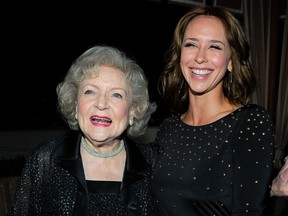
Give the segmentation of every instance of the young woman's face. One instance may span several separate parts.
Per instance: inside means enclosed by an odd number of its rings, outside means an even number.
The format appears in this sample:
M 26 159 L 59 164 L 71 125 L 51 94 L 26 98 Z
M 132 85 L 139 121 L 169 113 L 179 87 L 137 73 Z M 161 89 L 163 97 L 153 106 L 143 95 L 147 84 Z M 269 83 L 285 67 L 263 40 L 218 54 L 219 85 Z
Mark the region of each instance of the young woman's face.
M 78 91 L 77 108 L 79 126 L 84 134 L 96 143 L 109 142 L 119 138 L 128 125 L 130 109 L 131 109 L 131 95 L 129 90 L 129 86 L 125 77 L 125 74 L 119 70 L 112 67 L 101 66 L 98 75 L 93 78 L 86 78 L 81 84 Z
M 222 80 L 227 70 L 232 71 L 231 52 L 230 46 L 227 40 L 225 30 L 223 25 L 219 19 L 213 16 L 199 16 L 191 20 L 185 31 L 181 52 L 181 58 L 180 63 L 183 74 L 190 88 L 190 91 L 194 94 L 204 94 L 218 87 L 217 89 L 222 90 Z

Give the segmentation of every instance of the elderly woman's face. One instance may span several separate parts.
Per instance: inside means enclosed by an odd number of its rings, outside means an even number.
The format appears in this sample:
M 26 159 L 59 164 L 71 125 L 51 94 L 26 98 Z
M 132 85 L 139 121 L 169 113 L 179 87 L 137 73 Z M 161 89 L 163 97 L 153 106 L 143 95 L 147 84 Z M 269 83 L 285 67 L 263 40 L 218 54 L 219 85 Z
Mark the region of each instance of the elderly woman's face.
M 131 106 L 131 96 L 129 92 L 129 87 L 125 77 L 125 74 L 119 70 L 112 67 L 101 66 L 98 75 L 93 78 L 86 78 L 79 87 L 77 105 L 79 127 L 88 139 L 94 142 L 105 143 L 112 142 L 120 136 L 127 127 L 128 125 Z

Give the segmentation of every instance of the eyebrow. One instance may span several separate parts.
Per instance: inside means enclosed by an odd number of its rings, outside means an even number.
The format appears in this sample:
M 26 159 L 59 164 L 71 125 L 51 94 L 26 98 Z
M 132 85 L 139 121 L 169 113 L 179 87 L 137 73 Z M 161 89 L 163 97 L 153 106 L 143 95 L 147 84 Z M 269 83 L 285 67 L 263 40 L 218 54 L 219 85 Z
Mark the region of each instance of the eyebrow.
M 218 43 L 223 44 L 224 47 L 225 45 L 225 43 L 219 40 L 213 40 L 215 39 L 209 41 L 213 43 Z M 197 41 L 200 41 L 196 38 L 187 38 L 182 41 L 184 42 L 188 40 Z
M 211 40 L 211 42 L 216 43 L 220 43 L 224 45 L 225 47 L 225 43 L 221 41 L 217 40 Z

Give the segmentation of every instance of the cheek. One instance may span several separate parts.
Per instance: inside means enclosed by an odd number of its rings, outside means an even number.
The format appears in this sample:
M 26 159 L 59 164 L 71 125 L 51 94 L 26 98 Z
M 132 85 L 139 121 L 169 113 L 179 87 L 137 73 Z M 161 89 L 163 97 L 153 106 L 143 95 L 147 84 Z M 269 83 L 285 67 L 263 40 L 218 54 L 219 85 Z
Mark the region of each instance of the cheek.
M 194 57 L 193 53 L 190 51 L 190 52 L 183 50 L 181 52 L 180 60 L 180 64 L 183 65 L 189 63 Z
M 81 100 L 81 99 L 77 101 L 77 106 L 76 110 L 77 109 L 79 114 L 85 114 L 91 105 L 88 105 L 90 104 L 86 102 L 88 101 Z
M 114 113 L 117 117 L 119 119 L 123 121 L 124 120 L 128 119 L 129 117 L 129 110 L 127 106 L 126 105 L 120 106 L 120 105 L 115 109 L 114 110 L 115 112 Z
M 213 64 L 219 68 L 226 68 L 228 67 L 229 59 L 225 56 L 214 56 L 209 59 L 213 62 Z

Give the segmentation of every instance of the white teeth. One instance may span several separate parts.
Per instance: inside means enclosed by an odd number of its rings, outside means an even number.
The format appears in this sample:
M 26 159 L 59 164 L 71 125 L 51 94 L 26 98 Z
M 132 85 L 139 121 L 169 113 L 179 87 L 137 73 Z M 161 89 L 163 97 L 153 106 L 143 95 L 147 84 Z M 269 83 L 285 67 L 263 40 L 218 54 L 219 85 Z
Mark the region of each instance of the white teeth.
M 90 119 L 93 120 L 91 121 L 98 122 L 106 124 L 111 123 L 111 120 L 110 120 L 103 118 L 98 118 L 94 117 Z
M 210 73 L 210 71 L 206 70 L 199 70 L 193 69 L 192 72 L 198 75 L 205 75 Z

